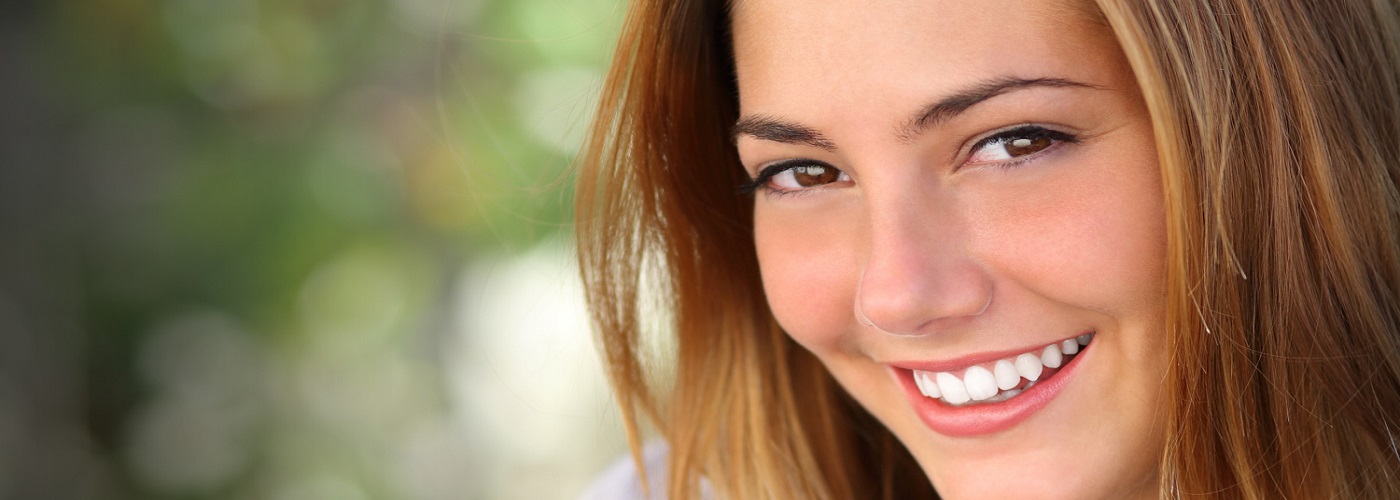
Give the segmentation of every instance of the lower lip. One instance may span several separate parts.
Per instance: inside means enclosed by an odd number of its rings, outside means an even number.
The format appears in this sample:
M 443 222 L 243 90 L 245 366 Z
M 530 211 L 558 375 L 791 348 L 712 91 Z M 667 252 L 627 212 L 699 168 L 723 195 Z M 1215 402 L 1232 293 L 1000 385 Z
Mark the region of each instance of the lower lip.
M 910 370 L 891 368 L 901 384 L 916 413 L 927 426 L 936 432 L 951 437 L 972 437 L 992 434 L 1009 429 L 1026 420 L 1050 403 L 1072 379 L 1081 360 L 1087 356 L 1093 344 L 1086 346 L 1048 379 L 1044 379 L 1015 397 L 1002 402 L 951 406 L 940 400 L 923 396 L 914 382 Z

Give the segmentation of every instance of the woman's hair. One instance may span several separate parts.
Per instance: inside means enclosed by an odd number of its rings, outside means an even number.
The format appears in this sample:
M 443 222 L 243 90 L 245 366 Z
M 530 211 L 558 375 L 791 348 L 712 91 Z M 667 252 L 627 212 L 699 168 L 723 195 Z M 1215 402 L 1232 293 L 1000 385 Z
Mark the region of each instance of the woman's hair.
M 1098 1 L 1099 20 L 1116 36 L 1139 84 L 1154 127 L 1166 203 L 1167 250 L 1166 335 L 1172 363 L 1164 379 L 1169 407 L 1161 465 L 1162 496 L 1265 498 L 1400 498 L 1400 12 L 1394 0 Z M 646 422 L 671 446 L 664 482 L 670 498 L 695 498 L 703 487 L 730 498 L 913 498 L 936 496 L 923 472 L 889 432 L 845 394 L 817 359 L 783 334 L 766 306 L 751 235 L 752 200 L 734 192 L 747 179 L 729 137 L 738 109 L 726 4 L 717 0 L 636 0 L 627 17 L 593 127 L 578 161 L 577 235 L 582 274 L 593 320 L 636 458 Z

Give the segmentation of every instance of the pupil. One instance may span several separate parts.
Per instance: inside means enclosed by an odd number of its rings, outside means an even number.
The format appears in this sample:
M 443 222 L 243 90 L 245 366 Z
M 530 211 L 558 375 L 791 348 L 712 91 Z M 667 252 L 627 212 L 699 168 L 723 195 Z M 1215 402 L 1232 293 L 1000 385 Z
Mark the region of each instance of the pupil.
M 1037 152 L 1051 146 L 1051 138 L 1043 136 L 1037 137 L 1028 137 L 1018 138 L 1007 142 L 1004 147 L 1008 154 L 1013 157 L 1023 156 Z
M 819 166 L 806 166 L 804 167 L 798 167 L 793 169 L 794 179 L 799 186 L 808 187 L 829 184 L 836 181 L 838 175 L 835 169 Z

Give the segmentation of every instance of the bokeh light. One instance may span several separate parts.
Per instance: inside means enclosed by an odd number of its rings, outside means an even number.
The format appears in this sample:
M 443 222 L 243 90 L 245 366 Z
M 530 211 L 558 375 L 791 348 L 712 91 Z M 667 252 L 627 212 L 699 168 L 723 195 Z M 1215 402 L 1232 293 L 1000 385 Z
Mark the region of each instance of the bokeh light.
M 0 263 L 0 498 L 165 499 L 504 499 L 573 498 L 626 447 L 591 338 L 572 252 L 570 166 L 593 108 L 625 6 L 613 0 L 49 0 L 15 2 L 0 8 Z

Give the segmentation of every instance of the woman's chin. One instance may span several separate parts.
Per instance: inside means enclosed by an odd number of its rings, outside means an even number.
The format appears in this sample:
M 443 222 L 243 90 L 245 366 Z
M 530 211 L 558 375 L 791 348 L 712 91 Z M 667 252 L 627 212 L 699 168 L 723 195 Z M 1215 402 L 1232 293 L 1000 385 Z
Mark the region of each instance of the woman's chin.
M 1106 473 L 1094 473 L 1093 470 L 1106 471 L 1114 469 L 1106 466 L 1097 467 L 1079 462 L 1072 456 L 1065 456 L 1054 464 L 1001 461 L 924 469 L 941 498 L 950 500 L 973 499 L 1007 499 L 1066 500 L 1112 498 L 1157 498 L 1157 487 L 1150 474 L 1137 481 L 1121 482 L 1123 478 Z

